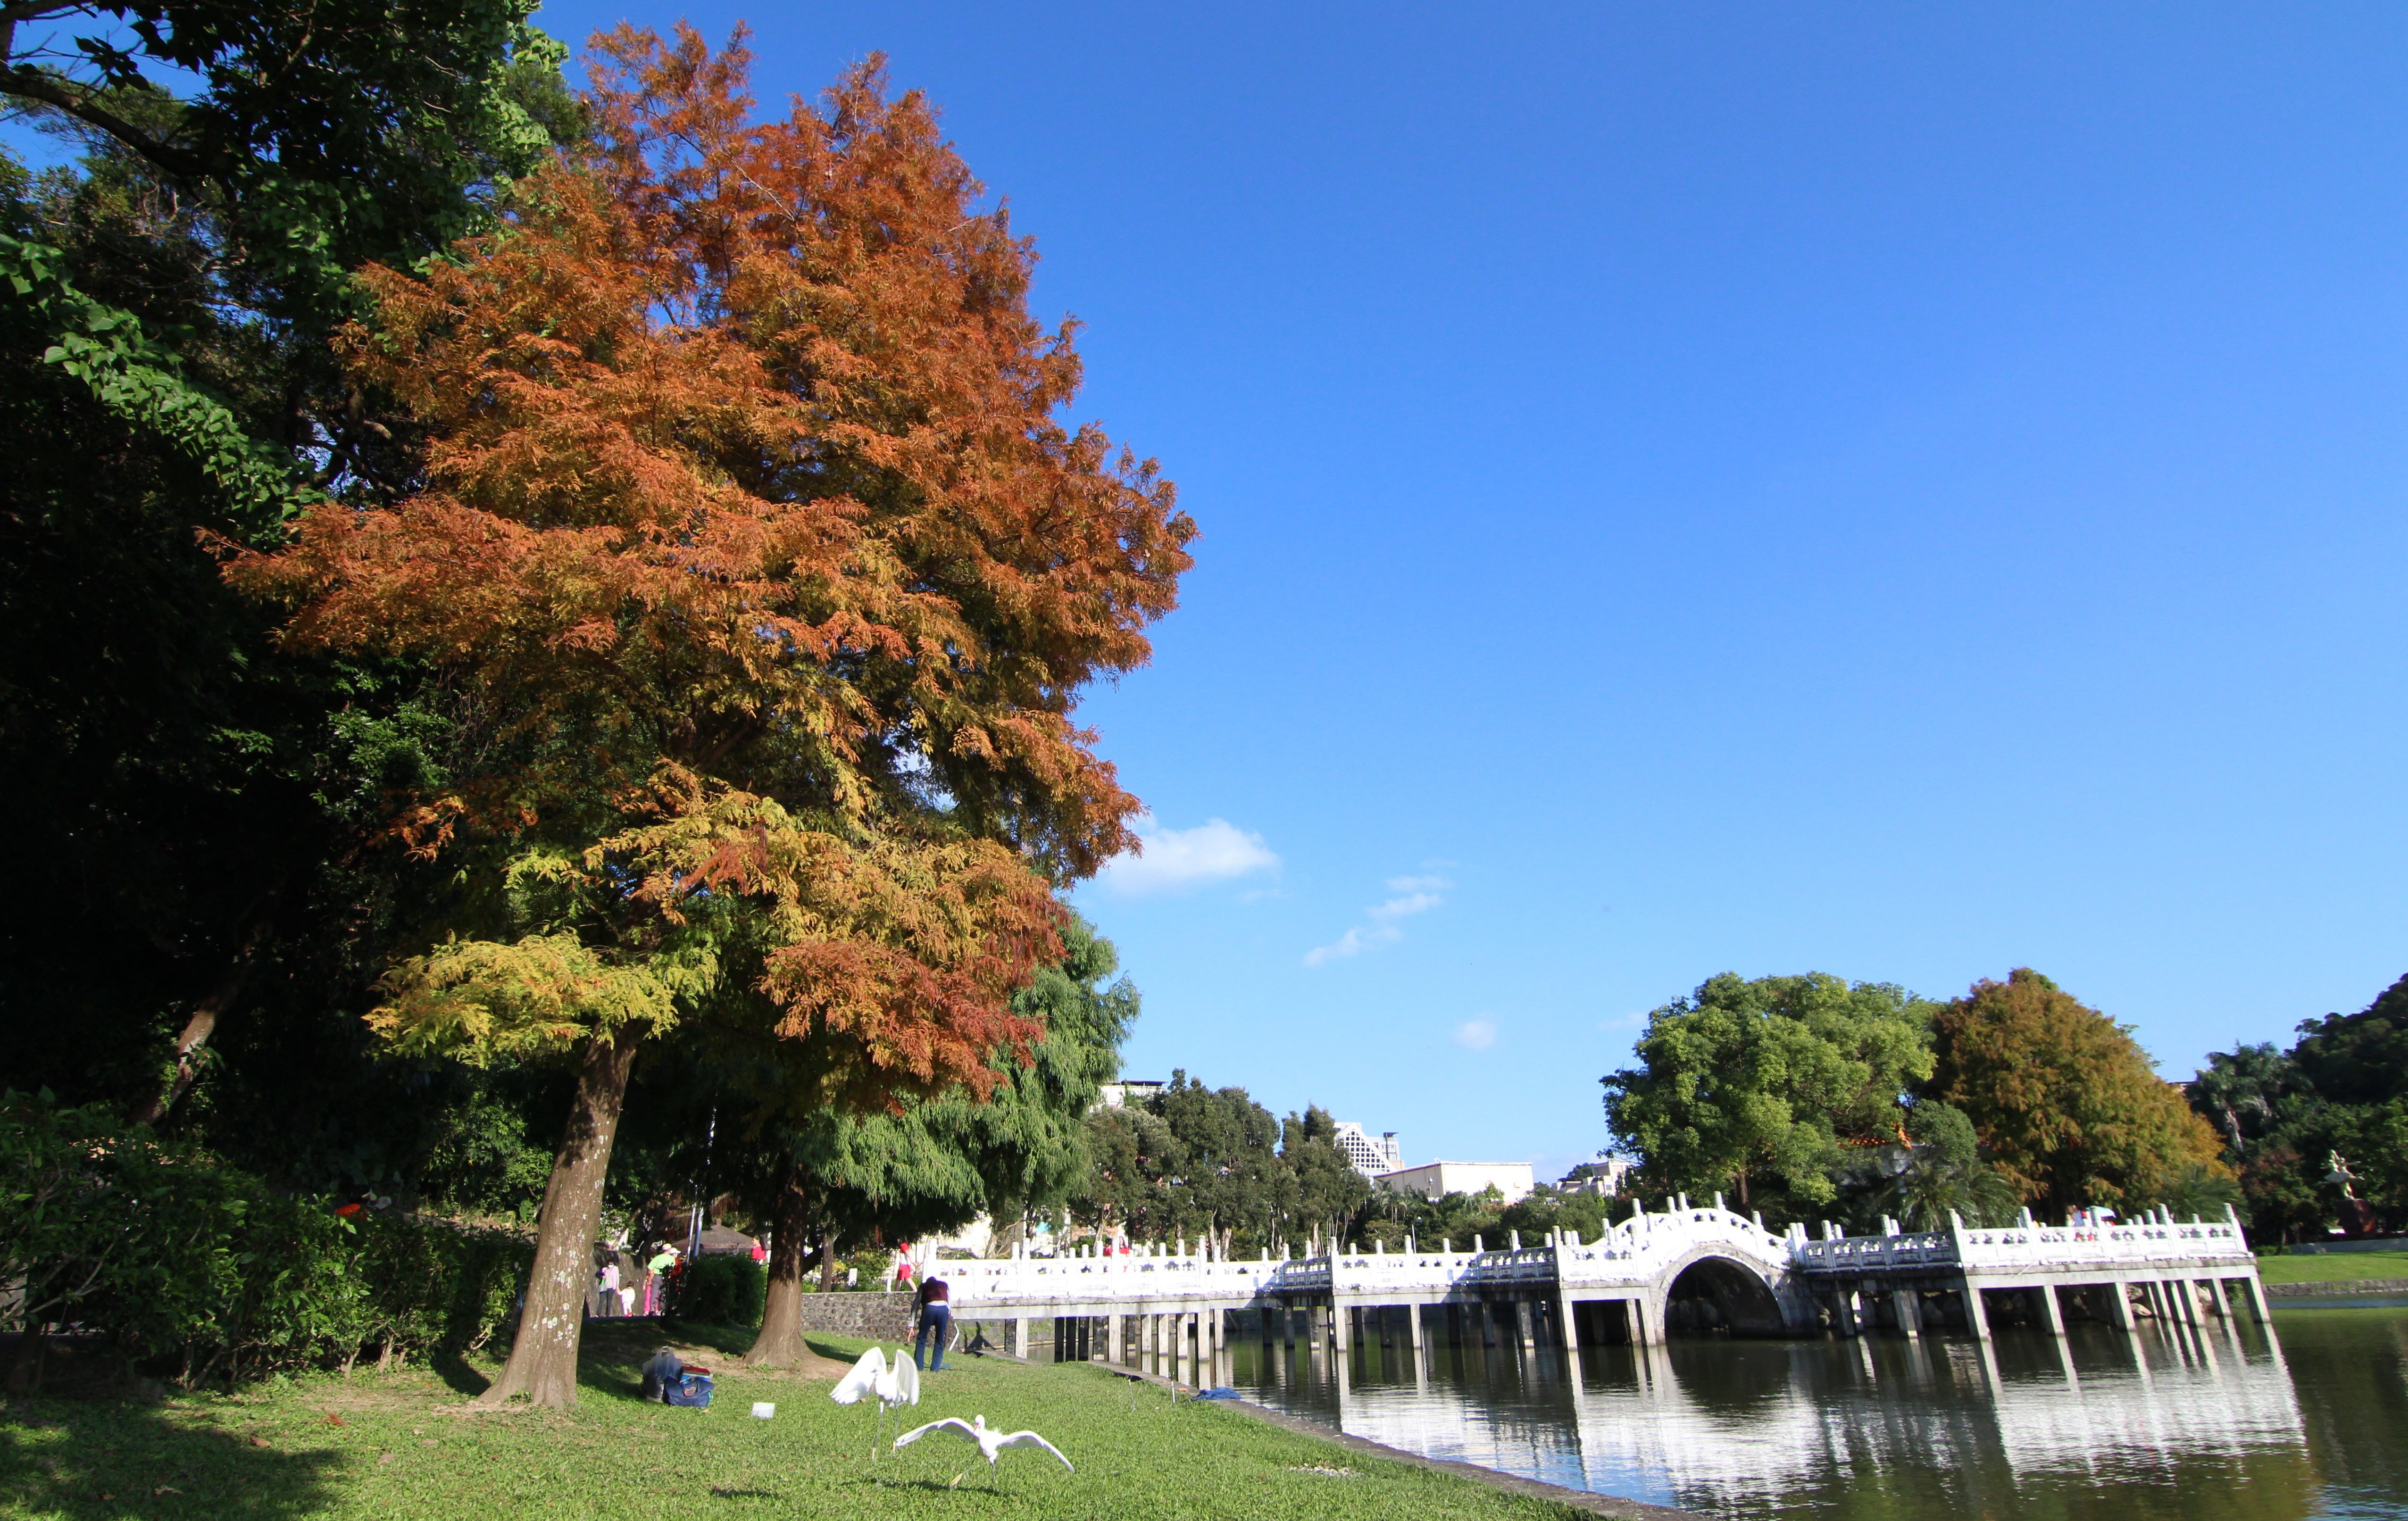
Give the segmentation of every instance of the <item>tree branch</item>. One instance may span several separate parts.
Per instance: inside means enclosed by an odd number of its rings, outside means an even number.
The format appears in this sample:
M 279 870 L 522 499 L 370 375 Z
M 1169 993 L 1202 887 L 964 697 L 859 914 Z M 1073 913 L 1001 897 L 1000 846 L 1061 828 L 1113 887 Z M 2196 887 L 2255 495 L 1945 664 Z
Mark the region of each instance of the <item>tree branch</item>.
M 176 148 L 95 103 L 92 93 L 66 86 L 58 77 L 30 65 L 16 65 L 0 73 L 0 93 L 48 105 L 112 136 L 167 173 L 195 187 L 207 179 L 207 165 L 199 155 Z

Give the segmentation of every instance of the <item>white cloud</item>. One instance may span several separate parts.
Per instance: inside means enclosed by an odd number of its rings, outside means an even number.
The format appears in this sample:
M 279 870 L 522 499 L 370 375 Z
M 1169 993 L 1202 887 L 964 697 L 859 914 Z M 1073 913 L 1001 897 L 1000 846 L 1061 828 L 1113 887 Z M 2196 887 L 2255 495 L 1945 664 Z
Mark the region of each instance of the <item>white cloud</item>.
M 1191 829 L 1163 829 L 1150 814 L 1140 814 L 1133 823 L 1143 851 L 1122 854 L 1108 861 L 1098 879 L 1117 892 L 1133 895 L 1177 890 L 1277 868 L 1281 861 L 1258 834 L 1241 829 L 1216 816 Z
M 1317 967 L 1328 961 L 1354 956 L 1371 946 L 1389 943 L 1401 938 L 1401 932 L 1390 925 L 1368 927 L 1350 927 L 1337 942 L 1310 950 L 1303 960 L 1308 967 Z
M 1497 1027 L 1492 1020 L 1481 1018 L 1466 1022 L 1455 1028 L 1453 1038 L 1456 1044 L 1471 1051 L 1484 1051 L 1494 1046 L 1497 1037 Z
M 1308 967 L 1318 967 L 1332 960 L 1354 956 L 1371 947 L 1395 942 L 1403 937 L 1394 921 L 1425 912 L 1443 904 L 1442 891 L 1452 885 L 1445 878 L 1435 875 L 1392 877 L 1385 882 L 1389 892 L 1398 895 L 1364 911 L 1370 924 L 1350 927 L 1337 941 L 1309 951 L 1303 960 Z
M 1406 897 L 1390 899 L 1368 911 L 1371 918 L 1384 921 L 1410 916 L 1438 906 L 1444 900 L 1437 895 L 1428 893 L 1416 893 Z

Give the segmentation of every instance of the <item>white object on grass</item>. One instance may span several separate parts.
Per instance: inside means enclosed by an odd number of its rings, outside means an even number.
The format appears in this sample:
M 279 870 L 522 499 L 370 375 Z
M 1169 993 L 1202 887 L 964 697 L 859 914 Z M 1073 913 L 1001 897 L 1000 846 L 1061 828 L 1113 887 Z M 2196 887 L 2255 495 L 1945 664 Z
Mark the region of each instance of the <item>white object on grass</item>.
M 858 1402 L 865 1395 L 875 1392 L 878 1382 L 887 1374 L 882 1351 L 874 1345 L 862 1356 L 852 1370 L 842 1377 L 831 1391 L 831 1399 L 840 1404 L 849 1405 Z
M 835 1402 L 848 1405 L 859 1402 L 865 1396 L 874 1395 L 878 1401 L 878 1432 L 873 1436 L 882 1435 L 885 1412 L 906 1404 L 917 1406 L 920 1398 L 919 1370 L 900 1347 L 891 1366 L 879 1347 L 869 1348 L 830 1392 Z
M 993 1470 L 1002 1449 L 1018 1446 L 1039 1446 L 1058 1459 L 1074 1474 L 1076 1470 L 1068 1458 L 1037 1432 L 1026 1430 L 1008 1434 L 987 1428 L 982 1413 L 969 1422 L 950 1418 L 931 1423 L 898 1436 L 894 1444 L 898 1450 L 927 1433 L 939 1431 L 953 1432 L 975 1443 Z
M 752 1406 L 752 1413 L 756 1418 L 767 1420 L 774 1417 L 776 1408 L 774 1402 L 767 1402 L 755 1401 Z

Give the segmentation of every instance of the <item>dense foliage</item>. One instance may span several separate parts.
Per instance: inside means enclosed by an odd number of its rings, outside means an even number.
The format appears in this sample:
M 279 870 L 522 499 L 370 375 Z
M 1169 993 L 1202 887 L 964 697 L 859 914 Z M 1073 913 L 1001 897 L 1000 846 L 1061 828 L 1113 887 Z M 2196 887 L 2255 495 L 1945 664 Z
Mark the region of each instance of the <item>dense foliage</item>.
M 1155 1242 L 1211 1240 L 1225 1255 L 1313 1249 L 1337 1237 L 1371 1195 L 1369 1183 L 1353 1168 L 1336 1143 L 1336 1125 L 1317 1107 L 1280 1123 L 1239 1087 L 1209 1088 L 1182 1070 L 1163 1091 L 1124 1105 L 1097 1110 L 1087 1121 L 1093 1168 L 1070 1210 L 1076 1220 L 1108 1237 Z
M 1760 1212 L 1773 1225 L 1825 1218 L 1872 1230 L 1885 1218 L 1936 1227 L 1953 1214 L 1971 1222 L 2003 1221 L 2027 1205 L 2048 1218 L 2088 1205 L 2126 1210 L 2176 1202 L 2214 1214 L 2234 1195 L 2213 1137 L 2155 1072 L 2126 1027 L 2078 1002 L 2040 973 L 2017 968 L 2005 983 L 1985 981 L 1946 1005 L 1919 998 L 1892 984 L 1849 983 L 1823 974 L 1743 980 L 1727 972 L 1653 1013 L 1637 1048 L 1639 1066 L 1606 1076 L 1606 1113 L 1613 1136 L 1641 1160 L 1641 1191 L 1725 1197 L 1735 1208 Z
M 2127 1027 L 2085 1006 L 2037 971 L 2017 968 L 2004 983 L 1985 980 L 1942 1010 L 1933 1023 L 1937 1059 L 1931 1093 L 1964 1112 L 1985 1146 L 1991 1165 L 2044 1217 L 2060 1220 L 2067 1210 L 2095 1204 L 2128 1209 L 2156 1202 L 2187 1169 L 2216 1166 L 2214 1136 L 2183 1102 L 2179 1091 L 2157 1076 Z
M 2222 1141 L 2224 1157 L 2238 1174 L 2248 1210 L 2261 1233 L 2294 1241 L 2316 1238 L 2336 1227 L 2358 1233 L 2408 1230 L 2408 977 L 2383 991 L 2364 1011 L 2303 1022 L 2296 1043 L 2287 1053 L 2268 1042 L 2214 1054 L 2186 1089 L 2191 1105 Z M 2337 1160 L 2347 1178 L 2335 1177 Z
M 186 1381 L 319 1366 L 349 1366 L 365 1349 L 385 1358 L 481 1346 L 505 1324 L 532 1249 L 522 1237 L 359 1210 L 337 1214 L 331 1200 L 287 1196 L 193 1145 L 161 1141 L 93 1107 L 63 1107 L 49 1096 L 0 1095 L 0 1282 L 22 1284 L 24 1320 L 37 1333 L 22 1339 L 15 1374 L 28 1383 L 38 1369 L 42 1327 L 62 1323 L 98 1332 L 136 1359 L 164 1359 Z
M 1887 984 L 1851 984 L 1825 974 L 1742 980 L 1727 972 L 1653 1013 L 1637 1048 L 1641 1065 L 1606 1078 L 1608 1126 L 1646 1161 L 1651 1181 L 1682 1192 L 1727 1191 L 1742 1212 L 1760 1207 L 1784 1218 L 1832 1201 L 1846 1149 L 1901 1136 L 1904 1096 L 1933 1070 L 1928 1030 L 1934 1007 Z
M 1130 798 L 1070 719 L 1082 682 L 1143 662 L 1145 624 L 1169 609 L 1192 529 L 1152 468 L 1058 419 L 1080 380 L 1068 328 L 1043 330 L 1025 310 L 1031 251 L 938 136 L 932 110 L 859 68 L 819 106 L 752 125 L 742 55 L 624 33 L 601 40 L 594 90 L 573 99 L 522 4 L 445 3 L 376 11 L 32 3 L 0 17 L 1 88 L 86 152 L 79 166 L 33 177 L 0 160 L 0 396 L 16 454 L 0 492 L 0 608 L 19 632 L 0 664 L 0 772 L 26 798 L 47 881 L 18 876 L 0 943 L 0 1065 L 256 1168 L 282 1198 L 363 1197 L 542 1222 L 569 1264 L 599 1227 L 609 1144 L 637 1037 L 780 1043 L 778 1104 L 820 1134 L 901 1126 L 933 1141 L 973 1204 L 1009 1212 L 1060 1198 L 1082 1163 L 1082 1112 L 1134 1002 L 1081 983 L 1111 951 L 1068 931 L 1054 891 L 1126 844 Z M 734 1081 L 684 1047 L 663 1056 L 679 1098 L 609 1189 L 613 1228 L 713 1203 L 711 1150 L 759 1144 Z M 894 1186 L 890 1146 L 853 1135 L 825 1214 L 913 1213 L 927 1169 Z
M 694 1257 L 681 1263 L 671 1278 L 667 1312 L 680 1319 L 701 1324 L 742 1328 L 757 1326 L 762 1321 L 767 1291 L 767 1270 L 748 1255 L 721 1253 Z

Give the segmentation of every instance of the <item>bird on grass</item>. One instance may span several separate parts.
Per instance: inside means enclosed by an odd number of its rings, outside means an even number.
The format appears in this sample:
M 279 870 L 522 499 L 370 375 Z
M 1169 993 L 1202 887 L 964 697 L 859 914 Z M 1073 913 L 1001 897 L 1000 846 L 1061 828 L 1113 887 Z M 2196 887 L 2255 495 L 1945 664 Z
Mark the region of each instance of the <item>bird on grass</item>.
M 869 1348 L 830 1392 L 834 1402 L 851 1406 L 867 1396 L 876 1396 L 877 1430 L 873 1434 L 872 1456 L 875 1460 L 877 1439 L 882 1436 L 885 1413 L 907 1404 L 916 1406 L 920 1397 L 918 1367 L 899 1349 L 892 1365 L 888 1364 L 879 1346 Z
M 1076 1470 L 1068 1458 L 1039 1434 L 1030 1429 L 1008 1434 L 987 1428 L 982 1413 L 968 1423 L 953 1417 L 933 1422 L 898 1436 L 894 1444 L 897 1450 L 930 1432 L 952 1431 L 974 1442 L 987 1460 L 992 1474 L 1001 1451 L 1011 1446 L 1039 1446 L 1056 1457 L 1074 1474 Z M 957 1486 L 968 1470 L 955 1475 L 948 1487 Z

